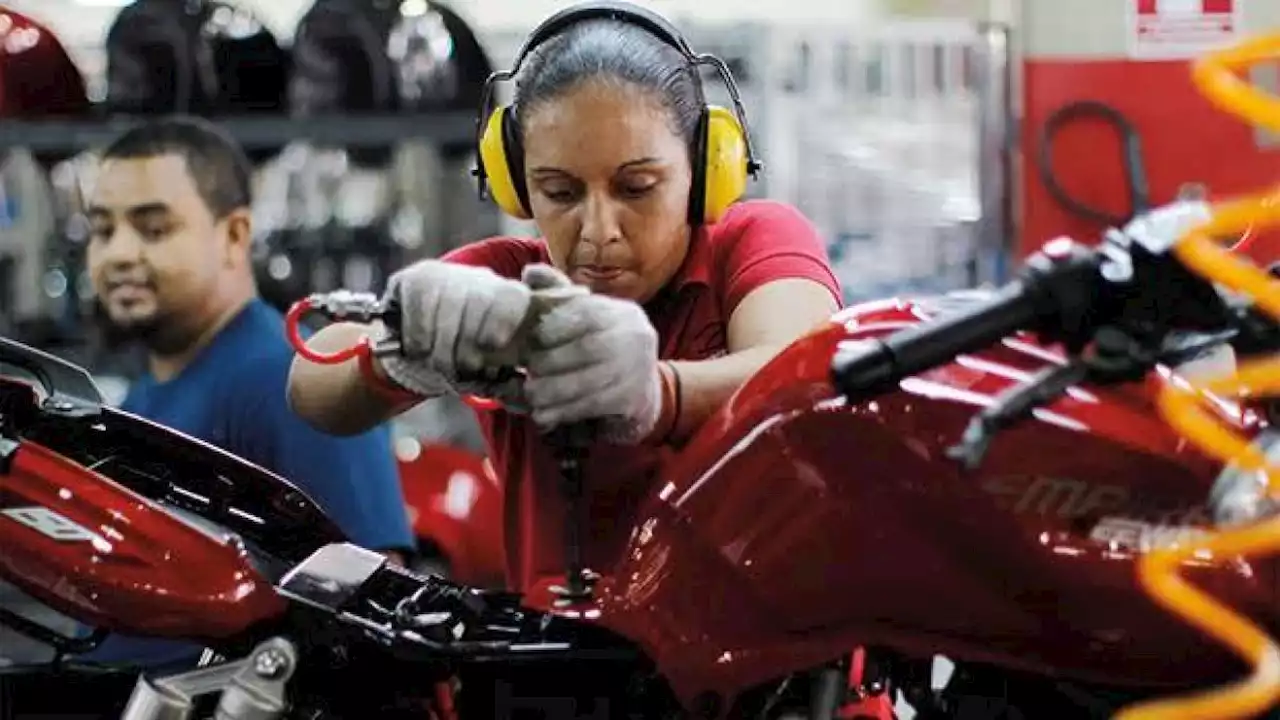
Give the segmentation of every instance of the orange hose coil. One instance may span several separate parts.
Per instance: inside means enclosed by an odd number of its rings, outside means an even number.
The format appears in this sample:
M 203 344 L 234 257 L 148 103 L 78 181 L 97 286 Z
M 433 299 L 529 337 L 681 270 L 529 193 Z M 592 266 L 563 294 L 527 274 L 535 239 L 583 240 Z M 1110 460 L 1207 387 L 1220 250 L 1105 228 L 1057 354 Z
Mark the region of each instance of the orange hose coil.
M 1179 573 L 1180 567 L 1196 555 L 1249 556 L 1280 552 L 1280 516 L 1242 527 L 1222 530 L 1185 544 L 1155 549 L 1142 557 L 1138 569 L 1140 582 L 1159 604 L 1235 652 L 1253 666 L 1253 672 L 1241 681 L 1203 692 L 1137 704 L 1118 713 L 1117 720 L 1202 720 L 1255 717 L 1280 702 L 1280 645 L 1259 626 L 1187 582 Z M 1159 399 L 1160 411 L 1171 426 L 1208 454 L 1245 471 L 1265 472 L 1272 495 L 1280 494 L 1275 483 L 1280 467 L 1269 465 L 1259 448 L 1207 411 L 1202 403 L 1203 393 L 1239 397 L 1280 391 L 1280 356 L 1245 363 L 1231 376 L 1197 380 L 1187 385 L 1167 384 Z M 1254 264 L 1218 244 L 1214 239 L 1269 225 L 1280 225 L 1280 190 L 1214 206 L 1211 219 L 1179 240 L 1173 251 L 1186 266 L 1228 289 L 1249 295 L 1261 310 L 1280 320 L 1280 283 Z M 1213 104 L 1257 126 L 1280 133 L 1280 98 L 1262 92 L 1240 76 L 1253 64 L 1280 59 L 1280 34 L 1253 39 L 1195 61 L 1192 74 L 1196 86 Z

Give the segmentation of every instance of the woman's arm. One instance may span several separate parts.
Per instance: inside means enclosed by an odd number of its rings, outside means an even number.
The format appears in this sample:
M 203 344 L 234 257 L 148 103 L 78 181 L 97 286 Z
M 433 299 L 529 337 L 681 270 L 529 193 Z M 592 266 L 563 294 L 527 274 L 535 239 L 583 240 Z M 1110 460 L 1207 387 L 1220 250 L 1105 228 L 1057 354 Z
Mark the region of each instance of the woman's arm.
M 413 400 L 393 400 L 385 394 L 378 392 L 364 376 L 356 360 L 334 365 L 319 365 L 299 356 L 294 357 L 288 381 L 288 398 L 292 410 L 317 430 L 335 435 L 352 435 L 361 433 L 395 416 L 415 404 Z M 309 339 L 306 346 L 321 353 L 331 353 L 353 346 L 376 331 L 370 326 L 352 323 L 337 323 L 324 328 Z M 379 362 L 372 362 L 373 371 L 385 380 Z
M 824 243 L 815 227 L 793 206 L 773 201 L 756 200 L 737 203 L 718 225 L 713 284 L 729 314 L 725 337 L 727 356 L 712 360 L 671 363 L 680 378 L 679 418 L 670 438 L 681 442 L 701 426 L 744 382 L 784 348 L 830 318 L 838 310 L 842 289 L 830 266 Z
M 684 440 L 698 428 L 752 375 L 784 348 L 830 318 L 839 309 L 830 289 L 820 283 L 805 279 L 780 279 L 760 286 L 747 294 L 732 313 L 727 328 L 728 355 L 713 360 L 672 362 L 680 380 L 680 418 L 669 439 L 676 441 Z

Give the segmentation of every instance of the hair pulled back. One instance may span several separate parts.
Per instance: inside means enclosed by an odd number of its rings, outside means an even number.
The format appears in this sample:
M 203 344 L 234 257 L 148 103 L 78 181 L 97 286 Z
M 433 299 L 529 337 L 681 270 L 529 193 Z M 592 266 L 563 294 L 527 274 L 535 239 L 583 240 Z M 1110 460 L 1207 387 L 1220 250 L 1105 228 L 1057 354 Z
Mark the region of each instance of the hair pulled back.
M 680 51 L 642 27 L 617 19 L 599 18 L 572 24 L 535 48 L 525 60 L 516 79 L 513 107 L 517 123 L 522 126 L 522 118 L 539 105 L 560 97 L 588 81 L 606 80 L 624 83 L 649 92 L 659 100 L 668 111 L 673 130 L 692 147 L 696 136 L 704 102 L 696 70 Z

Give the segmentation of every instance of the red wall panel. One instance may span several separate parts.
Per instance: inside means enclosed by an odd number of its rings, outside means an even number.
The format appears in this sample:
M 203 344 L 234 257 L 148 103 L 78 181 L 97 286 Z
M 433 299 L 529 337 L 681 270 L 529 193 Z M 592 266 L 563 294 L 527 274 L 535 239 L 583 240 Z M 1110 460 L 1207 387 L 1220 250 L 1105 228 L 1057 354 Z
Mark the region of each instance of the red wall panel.
M 1022 180 L 1020 251 L 1025 256 L 1056 235 L 1069 235 L 1081 241 L 1093 241 L 1101 229 L 1095 223 L 1072 216 L 1051 198 L 1040 179 L 1037 147 L 1044 120 L 1063 104 L 1086 99 L 1104 102 L 1123 113 L 1139 131 L 1152 200 L 1156 205 L 1173 200 L 1182 183 L 1205 183 L 1213 198 L 1257 191 L 1280 181 L 1280 150 L 1258 148 L 1254 129 L 1235 117 L 1215 108 L 1194 89 L 1186 61 L 1056 60 L 1030 60 L 1024 63 L 1024 117 L 1021 136 Z M 1119 134 L 1105 122 L 1087 119 L 1072 122 L 1058 132 L 1052 157 L 1059 184 L 1080 201 L 1115 212 L 1127 212 Z M 1280 260 L 1280 233 L 1270 232 L 1250 245 L 1249 255 L 1263 263 Z

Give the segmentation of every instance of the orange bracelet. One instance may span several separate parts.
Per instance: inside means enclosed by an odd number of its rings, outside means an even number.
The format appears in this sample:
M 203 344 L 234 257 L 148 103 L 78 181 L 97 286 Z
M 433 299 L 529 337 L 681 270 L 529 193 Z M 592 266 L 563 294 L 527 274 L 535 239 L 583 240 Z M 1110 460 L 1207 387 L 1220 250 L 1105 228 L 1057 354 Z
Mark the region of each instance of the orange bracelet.
M 357 355 L 359 369 L 366 386 L 384 399 L 396 406 L 415 404 L 424 400 L 421 396 L 414 392 L 395 383 L 389 378 L 378 372 L 374 365 L 374 359 L 365 339 L 366 346 Z

